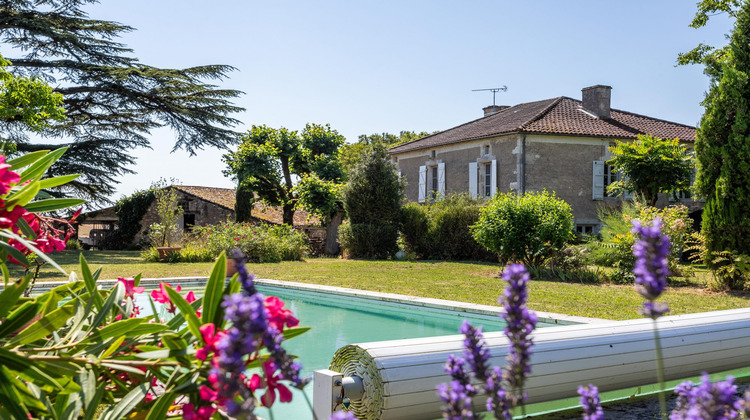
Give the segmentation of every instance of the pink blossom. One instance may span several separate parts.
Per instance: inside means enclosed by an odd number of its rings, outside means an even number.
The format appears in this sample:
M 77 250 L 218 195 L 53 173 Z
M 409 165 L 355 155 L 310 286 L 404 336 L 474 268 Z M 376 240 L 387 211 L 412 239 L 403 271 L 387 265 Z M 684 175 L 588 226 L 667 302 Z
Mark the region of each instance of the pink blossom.
M 249 387 L 253 392 L 263 386 L 268 390 L 265 393 L 260 399 L 265 407 L 271 407 L 275 401 L 276 397 L 276 391 L 278 390 L 280 401 L 286 403 L 292 401 L 292 393 L 287 387 L 279 382 L 283 378 L 279 375 L 274 376 L 276 369 L 276 365 L 273 361 L 268 361 L 263 364 L 264 379 L 255 373 L 249 382 Z
M 283 331 L 284 326 L 293 327 L 299 325 L 299 320 L 294 317 L 291 311 L 284 308 L 285 303 L 276 297 L 269 296 L 266 297 L 264 302 L 266 310 L 268 314 L 268 322 L 273 326 L 280 331 Z
M 195 296 L 193 291 L 189 291 L 185 297 L 185 300 L 189 303 L 191 303 L 197 300 L 197 299 Z
M 211 402 L 219 400 L 217 391 L 214 390 L 205 385 L 203 385 L 199 388 L 200 398 L 203 400 Z
M 212 323 L 202 325 L 199 329 L 201 333 L 202 339 L 205 344 L 206 345 L 196 351 L 196 357 L 200 360 L 206 360 L 208 355 L 211 353 L 216 352 L 216 345 L 224 334 L 224 331 L 216 331 L 215 325 Z
M 12 166 L 5 163 L 5 156 L 0 155 L 0 195 L 4 195 L 11 190 L 11 184 L 17 184 L 20 180 L 20 176 L 16 173 L 8 169 Z
M 216 410 L 213 406 L 208 406 L 200 407 L 196 412 L 193 404 L 184 404 L 182 407 L 182 418 L 185 420 L 209 420 L 213 414 Z
M 160 283 L 160 289 L 151 291 L 151 296 L 156 302 L 170 305 L 166 312 L 172 313 L 176 313 L 176 308 L 169 298 L 164 286 L 172 286 L 168 283 Z M 182 291 L 181 290 L 181 285 L 177 285 L 173 289 L 178 292 Z
M 136 287 L 134 278 L 128 278 L 118 277 L 118 281 L 122 282 L 124 284 L 126 296 L 134 298 L 134 294 L 138 293 L 139 294 L 145 291 L 145 287 Z

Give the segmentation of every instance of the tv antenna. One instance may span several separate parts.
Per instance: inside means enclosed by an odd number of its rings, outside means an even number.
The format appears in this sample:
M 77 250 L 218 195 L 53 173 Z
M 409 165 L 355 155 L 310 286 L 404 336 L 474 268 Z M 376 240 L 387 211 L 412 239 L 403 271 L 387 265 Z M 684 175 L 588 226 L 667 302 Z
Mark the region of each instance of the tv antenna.
M 504 85 L 501 87 L 497 88 L 477 89 L 471 90 L 474 91 L 491 91 L 493 95 L 493 105 L 492 103 L 493 109 L 496 107 L 495 97 L 496 99 L 496 93 L 500 91 L 506 92 L 508 88 L 506 88 L 508 87 Z

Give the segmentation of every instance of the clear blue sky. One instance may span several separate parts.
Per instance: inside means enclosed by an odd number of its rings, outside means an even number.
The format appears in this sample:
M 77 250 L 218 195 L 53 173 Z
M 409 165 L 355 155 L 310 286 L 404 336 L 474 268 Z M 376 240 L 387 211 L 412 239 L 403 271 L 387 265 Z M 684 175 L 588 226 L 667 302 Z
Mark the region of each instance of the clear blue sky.
M 145 0 L 105 1 L 86 9 L 93 18 L 119 21 L 137 29 L 121 38 L 144 64 L 177 68 L 205 64 L 227 64 L 238 68 L 223 85 L 247 93 L 236 102 L 248 110 L 237 116 L 243 123 L 242 132 L 255 123 L 301 130 L 307 122 L 328 123 L 354 143 L 358 135 L 385 132 L 443 130 L 482 116 L 481 107 L 491 104 L 491 93 L 471 90 L 508 85 L 508 92 L 498 94 L 497 104 L 508 105 L 560 96 L 580 98 L 580 88 L 596 84 L 612 85 L 612 107 L 686 124 L 697 125 L 703 110 L 700 104 L 709 83 L 699 66 L 675 67 L 676 56 L 702 42 L 721 46 L 732 26 L 725 16 L 713 17 L 706 28 L 697 30 L 687 27 L 696 11 L 694 1 L 560 1 L 440 0 L 407 1 L 241 1 Z M 168 129 L 152 132 L 153 150 L 138 150 L 138 174 L 122 177 L 117 196 L 145 188 L 160 177 L 179 179 L 183 184 L 230 187 L 234 184 L 222 175 L 221 151 L 207 150 L 192 158 L 183 152 L 169 154 L 175 137 Z

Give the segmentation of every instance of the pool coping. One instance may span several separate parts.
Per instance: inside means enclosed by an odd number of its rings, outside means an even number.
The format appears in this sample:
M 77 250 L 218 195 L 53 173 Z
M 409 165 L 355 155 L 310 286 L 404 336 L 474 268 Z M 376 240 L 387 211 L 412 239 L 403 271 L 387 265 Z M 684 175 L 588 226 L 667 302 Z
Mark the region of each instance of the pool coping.
M 359 289 L 268 279 L 255 279 L 256 284 L 310 292 L 324 293 L 333 295 L 362 298 L 366 299 L 412 306 L 438 309 L 482 315 L 499 316 L 502 311 L 502 307 L 431 298 L 427 298 L 391 293 L 368 291 Z M 548 312 L 535 311 L 539 321 L 545 323 L 561 325 L 588 324 L 610 322 L 612 320 L 577 316 Z M 209 277 L 170 277 L 166 278 L 145 278 L 140 280 L 140 286 L 149 287 L 157 287 L 162 282 L 178 284 L 184 287 L 198 287 L 204 285 Z M 37 282 L 34 287 L 35 290 L 48 290 L 61 285 L 64 282 Z M 112 287 L 117 282 L 116 278 L 96 281 L 99 287 Z M 0 282 L 0 292 L 4 288 Z

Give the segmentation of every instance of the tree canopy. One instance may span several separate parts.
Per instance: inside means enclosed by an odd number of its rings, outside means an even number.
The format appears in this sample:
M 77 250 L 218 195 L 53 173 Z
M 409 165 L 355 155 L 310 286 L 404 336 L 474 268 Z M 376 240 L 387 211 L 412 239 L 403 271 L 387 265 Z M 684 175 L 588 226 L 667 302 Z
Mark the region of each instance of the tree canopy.
M 277 129 L 266 126 L 253 126 L 241 139 L 241 143 L 236 151 L 225 154 L 223 158 L 228 168 L 223 172 L 238 181 L 236 217 L 239 222 L 249 219 L 251 205 L 257 200 L 263 200 L 267 205 L 283 207 L 283 219 L 285 224 L 293 224 L 294 210 L 300 197 L 294 187 L 302 176 L 313 174 L 319 179 L 325 181 L 340 182 L 343 173 L 336 157 L 339 148 L 346 139 L 328 125 L 307 124 L 301 134 L 282 127 Z
M 698 195 L 705 198 L 702 229 L 709 252 L 729 251 L 750 256 L 750 220 L 747 216 L 750 206 L 750 10 L 750 3 L 744 1 L 742 7 L 736 11 L 736 24 L 722 60 L 707 62 L 707 73 L 711 79 L 710 88 L 704 100 L 705 111 L 697 131 L 695 149 L 698 169 L 695 188 Z
M 671 140 L 658 138 L 648 135 L 639 135 L 635 141 L 631 142 L 618 141 L 610 150 L 614 156 L 608 163 L 623 175 L 623 179 L 612 183 L 608 187 L 608 191 L 614 193 L 630 192 L 639 194 L 651 207 L 656 204 L 659 193 L 674 193 L 688 190 L 693 172 L 693 159 L 686 147 L 680 144 L 678 139 Z
M 132 149 L 150 146 L 149 134 L 153 129 L 164 126 L 172 128 L 177 135 L 173 150 L 183 149 L 192 154 L 205 147 L 226 147 L 236 141 L 239 134 L 230 129 L 240 122 L 231 116 L 243 109 L 230 102 L 242 92 L 217 87 L 207 81 L 220 81 L 234 68 L 224 65 L 209 65 L 180 69 L 163 69 L 140 63 L 131 49 L 116 40 L 120 35 L 134 29 L 120 23 L 89 18 L 82 7 L 96 0 L 7 0 L 0 7 L 0 38 L 18 56 L 9 58 L 12 72 L 17 75 L 34 75 L 51 84 L 62 97 L 67 119 L 50 123 L 42 132 L 42 138 L 59 139 L 70 142 L 68 151 L 50 171 L 51 175 L 82 172 L 82 177 L 66 186 L 66 192 L 77 194 L 99 202 L 108 201 L 106 196 L 114 192 L 117 176 L 133 172 Z M 17 143 L 18 150 L 26 152 L 52 148 L 29 138 L 27 127 L 13 118 L 3 118 L 2 123 L 11 140 Z
M 402 131 L 397 135 L 388 133 L 365 135 L 360 135 L 356 143 L 348 144 L 341 147 L 339 156 L 345 175 L 351 173 L 354 168 L 369 152 L 371 147 L 382 147 L 386 149 L 415 140 L 430 134 L 426 132 Z

